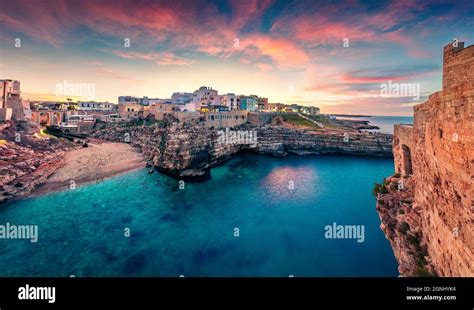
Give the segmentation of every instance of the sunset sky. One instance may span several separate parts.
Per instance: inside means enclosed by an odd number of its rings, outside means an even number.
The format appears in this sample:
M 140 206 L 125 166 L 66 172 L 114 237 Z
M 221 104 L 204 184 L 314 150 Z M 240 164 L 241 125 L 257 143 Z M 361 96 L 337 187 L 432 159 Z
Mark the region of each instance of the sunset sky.
M 169 98 L 174 91 L 193 91 L 203 85 L 210 86 L 222 93 L 253 94 L 269 98 L 270 102 L 293 103 L 320 106 L 323 113 L 341 113 L 383 115 L 412 115 L 412 105 L 424 101 L 428 94 L 441 89 L 442 47 L 456 37 L 470 46 L 474 41 L 474 1 L 427 1 L 273 1 L 269 0 L 255 1 L 180 1 L 46 1 L 0 0 L 0 78 L 20 79 L 23 98 L 55 100 L 56 84 L 65 82 L 95 84 L 96 101 L 116 102 L 119 95 L 147 96 L 153 98 Z M 419 101 L 409 97 L 381 97 L 381 84 L 390 80 L 395 83 L 419 83 L 421 92 Z M 21 39 L 21 47 L 15 47 L 16 38 Z M 130 39 L 130 47 L 123 46 L 126 38 Z

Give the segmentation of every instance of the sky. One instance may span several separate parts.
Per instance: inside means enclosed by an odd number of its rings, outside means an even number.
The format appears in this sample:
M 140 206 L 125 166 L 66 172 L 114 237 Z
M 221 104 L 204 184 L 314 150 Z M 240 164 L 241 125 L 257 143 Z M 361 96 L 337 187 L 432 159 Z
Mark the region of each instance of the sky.
M 20 79 L 23 98 L 33 100 L 91 99 L 117 103 L 117 97 L 123 95 L 147 96 L 151 98 L 170 98 L 172 93 L 178 91 L 192 92 L 202 86 L 210 86 L 221 94 L 230 93 L 268 97 L 269 102 L 318 106 L 323 113 L 378 115 L 412 115 L 413 106 L 426 100 L 429 94 L 441 89 L 443 46 L 457 39 L 471 46 L 474 41 L 474 1 L 293 1 L 263 0 L 208 1 L 198 0 L 148 1 L 136 0 L 130 1 L 0 0 L 0 78 Z M 80 90 L 69 94 L 61 93 L 62 85 L 93 85 L 93 95 Z M 409 93 L 401 94 L 394 90 L 402 85 L 414 86 Z

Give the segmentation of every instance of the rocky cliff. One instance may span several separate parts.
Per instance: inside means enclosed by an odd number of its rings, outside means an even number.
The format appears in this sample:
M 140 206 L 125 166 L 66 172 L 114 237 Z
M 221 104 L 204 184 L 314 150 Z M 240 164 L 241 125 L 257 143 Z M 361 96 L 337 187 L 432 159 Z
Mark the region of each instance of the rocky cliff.
M 347 134 L 339 133 L 325 133 L 310 131 L 304 131 L 275 126 L 256 127 L 251 125 L 244 125 L 229 131 L 233 133 L 247 133 L 253 137 L 255 143 L 240 143 L 243 141 L 222 140 L 221 136 L 224 130 L 208 128 L 202 124 L 181 122 L 180 123 L 171 117 L 163 121 L 148 125 L 137 126 L 124 124 L 116 125 L 100 125 L 92 136 L 105 140 L 127 142 L 139 147 L 151 165 L 155 166 L 159 170 L 184 179 L 199 179 L 208 177 L 209 168 L 219 164 L 230 158 L 239 151 L 245 151 L 284 157 L 289 152 L 301 154 L 342 154 L 376 156 L 392 156 L 392 136 L 384 134 L 362 133 L 352 132 Z
M 0 203 L 4 202 L 14 197 L 19 197 L 28 194 L 40 184 L 57 169 L 64 164 L 64 155 L 67 150 L 77 147 L 65 140 L 38 136 L 39 129 L 34 124 L 26 122 L 9 122 L 0 125 Z
M 376 156 L 392 157 L 392 135 L 386 134 L 363 132 L 353 132 L 343 133 L 337 132 L 331 133 L 306 130 L 306 131 L 292 129 L 276 126 L 266 126 L 257 130 L 258 133 L 257 146 L 254 151 L 259 153 L 277 155 L 284 155 L 288 152 L 300 154 L 338 154 L 353 155 Z
M 239 145 L 219 143 L 217 131 L 206 127 L 204 124 L 183 122 L 178 122 L 174 117 L 169 116 L 162 121 L 149 125 L 142 125 L 138 126 L 129 124 L 109 125 L 101 124 L 91 136 L 105 140 L 129 143 L 140 148 L 148 163 L 160 171 L 181 178 L 189 180 L 201 180 L 209 177 L 209 168 L 218 164 L 228 159 L 241 149 Z
M 399 270 L 402 275 L 410 276 L 434 274 L 440 276 L 474 276 L 474 99 L 474 46 L 465 48 L 462 42 L 458 46 L 448 45 L 444 48 L 443 77 L 443 90 L 431 95 L 428 101 L 414 108 L 414 126 L 395 125 L 393 150 L 395 162 L 395 175 L 386 179 L 384 183 L 375 189 L 378 198 L 377 207 L 382 222 L 381 227 L 390 241 L 399 264 Z

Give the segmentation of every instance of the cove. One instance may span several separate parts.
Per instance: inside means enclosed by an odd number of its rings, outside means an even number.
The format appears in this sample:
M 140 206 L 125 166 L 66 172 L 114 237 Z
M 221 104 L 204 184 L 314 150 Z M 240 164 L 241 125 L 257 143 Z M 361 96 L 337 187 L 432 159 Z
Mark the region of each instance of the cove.
M 148 174 L 147 169 L 138 170 L 96 183 L 80 186 L 75 189 L 12 202 L 0 207 L 0 223 L 10 222 L 19 225 L 38 225 L 40 233 L 36 244 L 26 240 L 0 239 L 0 276 L 180 276 L 296 276 L 398 276 L 397 265 L 389 243 L 381 230 L 372 192 L 373 185 L 393 172 L 393 160 L 388 158 L 337 156 L 291 156 L 279 158 L 249 154 L 242 154 L 211 170 L 211 180 L 200 183 L 188 183 L 180 190 L 179 181 L 160 173 Z M 364 225 L 364 241 L 359 243 L 351 239 L 325 239 L 325 227 L 334 223 L 345 225 Z

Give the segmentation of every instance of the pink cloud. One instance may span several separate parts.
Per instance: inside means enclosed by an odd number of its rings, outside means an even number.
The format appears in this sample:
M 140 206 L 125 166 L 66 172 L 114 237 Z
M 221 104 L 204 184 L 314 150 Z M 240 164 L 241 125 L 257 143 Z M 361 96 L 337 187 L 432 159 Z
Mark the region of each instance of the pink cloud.
M 281 69 L 286 69 L 301 68 L 311 60 L 305 51 L 290 40 L 278 38 L 272 38 L 260 35 L 255 35 L 248 38 L 243 42 L 243 49 L 249 52 L 245 55 L 252 57 L 265 56 L 271 58 L 275 64 Z
M 362 76 L 352 73 L 345 73 L 340 76 L 341 81 L 346 83 L 355 84 L 363 84 L 378 83 L 382 83 L 386 82 L 390 80 L 395 81 L 401 81 L 405 80 L 409 77 L 407 76 L 402 76 L 404 75 L 396 76 Z
M 165 52 L 161 53 L 151 52 L 146 53 L 131 51 L 130 52 L 126 51 L 112 50 L 107 51 L 124 59 L 140 60 L 149 61 L 155 63 L 159 65 L 188 65 L 192 63 L 192 61 L 182 57 L 176 55 L 170 52 Z

